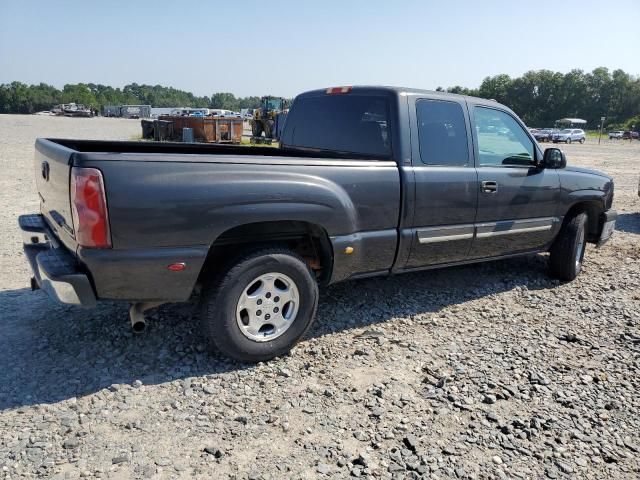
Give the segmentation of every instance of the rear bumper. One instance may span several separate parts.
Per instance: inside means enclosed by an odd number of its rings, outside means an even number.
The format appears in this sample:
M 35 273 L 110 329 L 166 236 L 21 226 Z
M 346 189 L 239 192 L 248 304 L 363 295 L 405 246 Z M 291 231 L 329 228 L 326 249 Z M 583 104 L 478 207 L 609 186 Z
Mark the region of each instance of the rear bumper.
M 603 213 L 602 213 L 600 222 L 602 226 L 600 236 L 596 244 L 597 247 L 599 247 L 608 241 L 612 235 L 615 229 L 615 224 L 617 217 L 617 211 L 610 209 Z
M 23 215 L 19 219 L 24 245 L 24 250 L 34 274 L 34 282 L 54 299 L 63 303 L 90 307 L 95 305 L 97 300 L 111 300 L 133 302 L 147 302 L 152 301 L 175 302 L 187 301 L 191 296 L 208 252 L 208 245 L 189 247 L 161 247 L 138 249 L 99 249 L 78 247 L 74 255 L 62 245 L 49 229 L 41 215 Z M 187 267 L 181 271 L 172 271 L 167 267 L 174 263 L 184 263 Z
M 79 270 L 76 260 L 66 249 L 57 243 L 44 222 L 41 215 L 24 215 L 19 217 L 19 224 L 22 234 L 24 251 L 34 275 L 35 284 L 42 289 L 53 299 L 61 303 L 91 307 L 96 305 L 96 296 L 88 276 Z

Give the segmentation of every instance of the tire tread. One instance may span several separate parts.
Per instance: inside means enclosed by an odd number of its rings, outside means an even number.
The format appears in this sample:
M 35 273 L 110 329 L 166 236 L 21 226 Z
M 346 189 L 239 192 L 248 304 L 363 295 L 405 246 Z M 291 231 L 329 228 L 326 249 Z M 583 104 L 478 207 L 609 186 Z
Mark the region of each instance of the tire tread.
M 573 280 L 577 277 L 578 273 L 575 268 L 575 257 L 574 252 L 575 244 L 578 234 L 580 228 L 585 228 L 587 216 L 585 212 L 579 212 L 567 220 L 563 225 L 559 233 L 550 250 L 549 265 L 549 270 L 552 277 L 567 281 Z
M 238 277 L 256 258 L 275 255 L 285 255 L 293 258 L 303 264 L 311 278 L 315 280 L 315 275 L 303 258 L 295 252 L 287 248 L 278 246 L 262 246 L 246 252 L 236 257 L 227 263 L 222 273 L 216 275 L 204 287 L 201 302 L 201 318 L 203 328 L 211 349 L 219 351 L 225 355 L 244 362 L 253 362 L 267 360 L 276 355 L 265 355 L 259 358 L 249 352 L 241 351 L 221 339 L 213 318 L 214 312 L 211 310 L 221 303 L 220 295 L 231 288 Z M 316 313 L 318 300 L 317 287 L 314 292 L 312 318 L 298 337 L 295 343 L 306 334 L 311 327 Z

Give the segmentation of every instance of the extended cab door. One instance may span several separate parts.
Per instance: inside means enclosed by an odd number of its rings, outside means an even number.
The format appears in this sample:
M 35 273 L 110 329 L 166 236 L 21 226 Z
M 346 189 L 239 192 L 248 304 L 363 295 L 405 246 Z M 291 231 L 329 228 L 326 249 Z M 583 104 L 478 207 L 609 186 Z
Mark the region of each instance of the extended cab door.
M 416 268 L 460 261 L 467 259 L 472 243 L 478 195 L 478 181 L 473 162 L 471 143 L 471 130 L 464 98 L 460 97 L 424 94 L 416 97 L 409 96 L 409 113 L 411 128 L 411 152 L 415 194 L 414 211 L 412 223 L 412 240 L 406 268 Z
M 558 216 L 560 193 L 559 177 L 556 170 L 536 168 L 536 162 L 543 157 L 537 144 L 523 125 L 512 113 L 497 106 L 469 101 L 469 107 L 472 120 L 479 188 L 476 222 L 476 234 L 469 258 L 490 257 L 541 249 L 551 241 L 561 225 Z

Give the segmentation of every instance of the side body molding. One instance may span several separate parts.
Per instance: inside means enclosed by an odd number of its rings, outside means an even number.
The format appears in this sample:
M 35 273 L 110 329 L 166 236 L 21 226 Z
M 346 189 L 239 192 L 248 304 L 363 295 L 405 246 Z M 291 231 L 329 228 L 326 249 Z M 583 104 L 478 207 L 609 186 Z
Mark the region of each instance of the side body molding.
M 423 244 L 443 242 L 474 238 L 486 238 L 517 234 L 548 231 L 554 229 L 559 223 L 561 219 L 557 217 L 542 217 L 544 218 L 523 219 L 450 226 L 444 226 L 425 228 L 416 230 L 419 243 Z

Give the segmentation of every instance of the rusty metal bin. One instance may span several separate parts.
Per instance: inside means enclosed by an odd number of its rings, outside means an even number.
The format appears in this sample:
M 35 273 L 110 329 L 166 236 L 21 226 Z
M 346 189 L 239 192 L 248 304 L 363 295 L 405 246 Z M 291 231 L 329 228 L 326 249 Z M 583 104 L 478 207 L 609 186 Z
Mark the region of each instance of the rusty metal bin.
M 237 144 L 241 143 L 243 128 L 243 121 L 241 117 L 219 117 L 215 116 L 201 117 L 173 116 L 161 116 L 162 121 L 170 121 L 173 125 L 173 132 L 182 132 L 184 128 L 192 128 L 196 142 L 217 143 L 232 143 Z M 180 141 L 182 137 L 178 136 L 175 140 Z
M 173 121 L 165 120 L 154 120 L 154 140 L 161 141 L 172 140 L 174 136 L 174 125 Z

